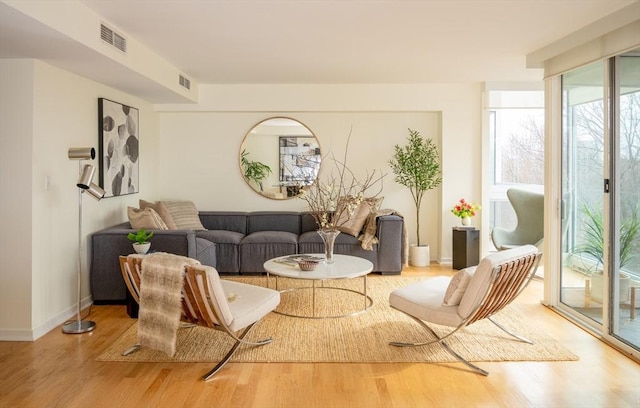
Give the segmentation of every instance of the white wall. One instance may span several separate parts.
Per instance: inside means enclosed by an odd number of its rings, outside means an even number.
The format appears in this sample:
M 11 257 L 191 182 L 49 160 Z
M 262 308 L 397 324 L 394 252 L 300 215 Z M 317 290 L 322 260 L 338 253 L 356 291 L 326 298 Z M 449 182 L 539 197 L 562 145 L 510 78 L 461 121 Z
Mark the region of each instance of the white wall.
M 301 200 L 274 201 L 256 194 L 242 180 L 238 162 L 241 143 L 246 133 L 258 122 L 271 116 L 288 116 L 299 120 L 311 129 L 317 137 L 324 153 L 333 150 L 339 157 L 343 152 L 347 134 L 353 129 L 348 165 L 357 171 L 379 169 L 388 174 L 384 184 L 384 207 L 396 209 L 406 217 L 410 242 L 415 243 L 415 210 L 409 191 L 395 183 L 387 163 L 393 154 L 395 144 L 404 144 L 408 135 L 407 128 L 417 129 L 425 137 L 433 138 L 440 147 L 444 181 L 441 187 L 426 194 L 422 208 L 421 242 L 432 246 L 432 258 L 441 261 L 451 261 L 451 228 L 459 221 L 448 211 L 461 197 L 481 202 L 481 84 L 423 84 L 414 85 L 215 85 L 200 86 L 201 103 L 193 105 L 157 105 L 160 121 L 159 179 L 163 181 L 158 190 L 159 196 L 148 199 L 193 199 L 202 210 L 305 210 L 305 203 Z
M 157 117 L 151 105 L 139 99 L 38 61 L 20 61 L 0 60 L 0 75 L 3 79 L 3 87 L 0 98 L 3 108 L 14 102 L 14 96 L 20 92 L 4 85 L 18 79 L 31 87 L 30 100 L 15 114 L 13 119 L 1 125 L 3 146 L 2 178 L 3 217 L 8 217 L 13 230 L 5 230 L 3 222 L 1 268 L 2 290 L 13 294 L 0 297 L 0 339 L 35 339 L 74 315 L 77 302 L 77 255 L 78 197 L 75 185 L 78 175 L 78 162 L 67 159 L 67 148 L 94 146 L 98 152 L 97 98 L 105 97 L 140 109 L 140 129 L 142 154 L 140 173 L 141 192 L 152 194 L 155 188 L 154 166 L 157 149 Z M 138 194 L 104 199 L 98 202 L 87 196 L 83 198 L 82 277 L 82 297 L 85 303 L 90 300 L 87 259 L 86 237 L 92 232 L 125 220 L 126 205 L 137 205 Z M 29 209 L 29 214 L 5 215 L 5 197 L 12 197 L 18 192 L 20 199 L 19 205 Z M 27 249 L 15 250 L 16 243 L 6 238 L 19 233 L 28 225 L 32 225 Z M 4 155 L 18 155 L 18 164 L 4 160 Z M 26 309 L 31 317 L 25 320 L 20 314 Z M 23 120 L 32 127 L 31 132 L 22 125 Z M 30 293 L 23 293 L 25 284 L 30 286 Z M 24 171 L 29 178 L 18 175 L 17 170 Z M 23 72 L 33 72 L 30 79 L 24 76 Z M 9 140 L 8 149 L 4 149 L 5 140 Z M 27 153 L 21 154 L 19 149 L 29 149 Z M 48 179 L 48 190 L 44 185 Z M 98 165 L 97 159 L 91 164 Z
M 32 226 L 31 211 L 32 193 L 31 189 L 32 169 L 32 155 L 33 109 L 32 105 L 33 85 L 33 65 L 31 61 L 23 60 L 0 61 L 0 222 L 2 232 L 0 236 L 0 328 L 6 331 L 5 336 L 12 338 L 29 338 L 32 323 L 31 312 Z

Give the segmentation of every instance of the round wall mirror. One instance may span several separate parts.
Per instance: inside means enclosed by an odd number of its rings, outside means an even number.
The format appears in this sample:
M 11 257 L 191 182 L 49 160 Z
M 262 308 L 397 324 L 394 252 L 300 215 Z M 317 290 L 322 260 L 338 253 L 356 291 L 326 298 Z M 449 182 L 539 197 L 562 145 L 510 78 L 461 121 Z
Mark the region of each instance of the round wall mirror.
M 283 117 L 274 117 L 262 121 L 255 125 L 247 134 L 242 143 L 240 151 L 240 167 L 243 178 L 253 190 L 265 197 L 273 199 L 286 199 L 296 197 L 302 189 L 310 185 L 316 180 L 321 162 L 320 146 L 316 137 L 305 125 L 294 119 Z

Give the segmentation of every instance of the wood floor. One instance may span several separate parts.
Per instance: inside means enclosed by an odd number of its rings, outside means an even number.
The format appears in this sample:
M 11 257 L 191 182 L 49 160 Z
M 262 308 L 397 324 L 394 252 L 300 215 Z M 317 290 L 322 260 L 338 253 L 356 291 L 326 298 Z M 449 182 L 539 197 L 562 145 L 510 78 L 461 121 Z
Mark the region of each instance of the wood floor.
M 96 357 L 131 325 L 124 306 L 94 306 L 90 318 L 98 324 L 95 332 L 78 335 L 67 335 L 56 329 L 34 342 L 0 342 L 0 407 L 260 407 L 464 407 L 640 407 L 640 365 L 580 329 L 540 304 L 543 283 L 535 280 L 517 302 L 517 308 L 537 326 L 579 355 L 580 360 L 575 362 L 517 362 L 479 363 L 491 375 L 484 377 L 471 373 L 460 364 L 375 364 L 229 363 L 210 383 L 200 382 L 200 376 L 211 368 L 212 364 L 198 363 L 159 364 L 151 363 L 96 362 Z M 450 268 L 434 266 L 427 268 L 407 268 L 402 275 L 425 276 L 452 273 Z

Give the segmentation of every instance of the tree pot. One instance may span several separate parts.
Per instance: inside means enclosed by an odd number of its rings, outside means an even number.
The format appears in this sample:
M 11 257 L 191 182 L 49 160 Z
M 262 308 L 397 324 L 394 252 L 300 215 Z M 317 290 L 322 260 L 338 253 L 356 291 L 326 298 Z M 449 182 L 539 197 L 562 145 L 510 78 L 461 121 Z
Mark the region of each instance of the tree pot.
M 409 261 L 412 266 L 428 266 L 430 263 L 430 249 L 429 245 L 423 245 L 417 246 L 419 245 L 412 244 L 409 248 Z

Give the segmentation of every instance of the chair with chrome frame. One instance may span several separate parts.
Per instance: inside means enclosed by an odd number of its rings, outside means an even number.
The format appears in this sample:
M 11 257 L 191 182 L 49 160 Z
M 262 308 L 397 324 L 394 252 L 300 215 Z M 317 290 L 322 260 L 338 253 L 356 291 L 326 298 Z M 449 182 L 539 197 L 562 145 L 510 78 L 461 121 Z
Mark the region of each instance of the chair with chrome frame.
M 540 193 L 514 188 L 510 188 L 507 192 L 507 196 L 517 218 L 517 223 L 514 229 L 510 229 L 495 227 L 491 232 L 491 238 L 494 245 L 499 251 L 529 244 L 534 245 L 540 250 L 542 249 L 544 234 L 544 195 Z
M 483 319 L 488 319 L 509 335 L 521 341 L 532 344 L 531 341 L 510 332 L 495 321 L 492 317 L 507 306 L 524 290 L 535 274 L 541 255 L 533 244 L 494 253 L 482 259 L 477 267 L 469 267 L 458 272 L 453 278 L 442 276 L 427 279 L 393 291 L 389 298 L 390 306 L 406 314 L 420 324 L 435 338 L 424 342 L 390 342 L 391 345 L 400 347 L 423 346 L 439 343 L 453 356 L 477 373 L 486 376 L 488 372 L 469 362 L 449 347 L 445 340 L 461 329 Z M 438 336 L 426 323 L 449 327 L 453 329 L 444 336 Z
M 216 366 L 201 378 L 206 381 L 212 378 L 231 358 L 241 344 L 258 345 L 264 345 L 272 342 L 272 338 L 256 341 L 249 341 L 245 338 L 256 324 L 280 304 L 280 293 L 275 290 L 259 286 L 220 279 L 217 270 L 211 266 L 199 265 L 186 266 L 182 293 L 183 321 L 189 324 L 215 329 L 224 332 L 235 340 L 233 346 Z M 123 276 L 132 296 L 139 302 L 141 276 L 143 257 L 134 254 L 126 257 L 119 257 Z M 129 354 L 139 349 L 139 344 L 124 352 Z

